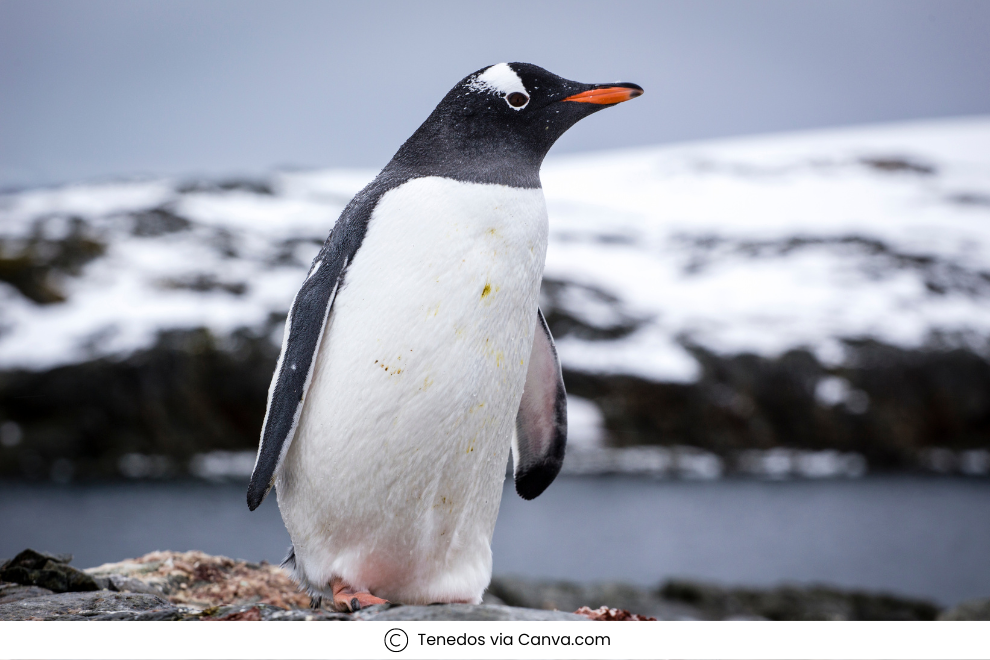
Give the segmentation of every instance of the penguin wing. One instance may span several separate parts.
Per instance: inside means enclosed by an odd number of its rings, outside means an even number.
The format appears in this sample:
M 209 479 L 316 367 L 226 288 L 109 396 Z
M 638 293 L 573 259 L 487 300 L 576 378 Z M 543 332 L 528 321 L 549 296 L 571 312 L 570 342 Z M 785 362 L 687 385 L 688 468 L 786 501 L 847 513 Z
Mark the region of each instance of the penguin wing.
M 336 263 L 319 258 L 328 250 L 324 247 L 292 302 L 286 321 L 281 351 L 269 390 L 267 408 L 258 452 L 247 494 L 249 508 L 253 511 L 259 506 L 273 485 L 275 473 L 291 444 L 311 380 L 319 347 L 332 304 L 346 268 L 348 257 L 343 255 Z
M 513 438 L 512 449 L 516 490 L 523 499 L 530 500 L 540 495 L 552 482 L 560 471 L 564 457 L 567 431 L 566 410 L 566 394 L 560 365 L 552 336 L 542 313 L 538 308 L 534 341 L 523 393 L 516 421 L 516 432 Z
M 273 485 L 276 473 L 292 442 L 312 377 L 318 351 L 335 297 L 343 281 L 347 267 L 363 241 L 374 208 L 385 193 L 408 180 L 409 176 L 393 174 L 386 168 L 375 180 L 353 198 L 341 214 L 290 307 L 283 336 L 283 344 L 268 395 L 267 407 L 257 456 L 247 493 L 248 507 L 253 511 L 259 506 Z

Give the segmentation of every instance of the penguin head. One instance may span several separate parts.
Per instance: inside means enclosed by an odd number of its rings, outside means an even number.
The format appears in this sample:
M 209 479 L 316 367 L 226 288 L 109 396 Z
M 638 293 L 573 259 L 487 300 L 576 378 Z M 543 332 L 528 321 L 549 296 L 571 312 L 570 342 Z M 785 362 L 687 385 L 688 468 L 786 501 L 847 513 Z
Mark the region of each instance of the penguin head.
M 545 155 L 560 136 L 581 119 L 600 110 L 642 95 L 642 87 L 632 83 L 586 84 L 565 79 L 535 65 L 523 63 L 500 63 L 479 70 L 462 79 L 443 99 L 425 122 L 401 148 L 394 160 L 413 168 L 425 167 L 433 173 L 469 180 L 511 184 L 521 176 L 538 181 L 538 171 Z

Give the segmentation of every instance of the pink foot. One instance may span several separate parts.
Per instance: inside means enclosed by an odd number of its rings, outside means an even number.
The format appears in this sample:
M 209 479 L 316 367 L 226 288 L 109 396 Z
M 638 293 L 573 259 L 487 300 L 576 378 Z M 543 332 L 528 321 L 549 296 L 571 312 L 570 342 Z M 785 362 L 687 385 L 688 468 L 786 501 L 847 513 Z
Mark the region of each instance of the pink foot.
M 331 582 L 333 594 L 333 609 L 338 612 L 354 612 L 373 605 L 389 603 L 388 601 L 377 597 L 366 591 L 354 591 L 352 587 L 339 578 L 334 578 Z

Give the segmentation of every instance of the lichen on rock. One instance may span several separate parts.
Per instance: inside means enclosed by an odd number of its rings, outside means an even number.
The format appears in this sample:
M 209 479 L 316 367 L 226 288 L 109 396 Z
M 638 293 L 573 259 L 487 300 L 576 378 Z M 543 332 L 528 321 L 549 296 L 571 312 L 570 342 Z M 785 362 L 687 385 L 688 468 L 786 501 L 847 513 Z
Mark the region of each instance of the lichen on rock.
M 283 570 L 266 562 L 254 563 L 194 551 L 182 552 L 156 551 L 137 558 L 103 565 L 86 570 L 89 575 L 111 579 L 127 578 L 150 586 L 158 590 L 174 604 L 204 609 L 226 605 L 249 603 L 262 603 L 285 609 L 302 608 L 309 606 L 309 600 Z

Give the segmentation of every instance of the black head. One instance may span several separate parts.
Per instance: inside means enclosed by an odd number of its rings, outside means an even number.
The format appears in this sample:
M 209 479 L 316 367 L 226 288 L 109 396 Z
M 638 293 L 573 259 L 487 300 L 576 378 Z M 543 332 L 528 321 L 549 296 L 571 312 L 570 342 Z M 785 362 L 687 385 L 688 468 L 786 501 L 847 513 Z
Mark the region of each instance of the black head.
M 389 166 L 407 174 L 440 176 L 481 183 L 497 183 L 525 187 L 539 187 L 539 168 L 549 149 L 563 133 L 581 119 L 602 109 L 641 95 L 642 88 L 632 83 L 586 84 L 567 80 L 534 65 L 522 63 L 501 63 L 482 69 L 466 77 L 449 92 L 423 124 L 398 151 Z

